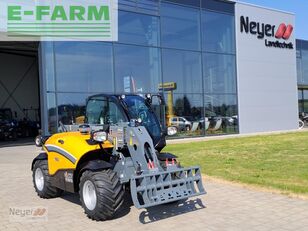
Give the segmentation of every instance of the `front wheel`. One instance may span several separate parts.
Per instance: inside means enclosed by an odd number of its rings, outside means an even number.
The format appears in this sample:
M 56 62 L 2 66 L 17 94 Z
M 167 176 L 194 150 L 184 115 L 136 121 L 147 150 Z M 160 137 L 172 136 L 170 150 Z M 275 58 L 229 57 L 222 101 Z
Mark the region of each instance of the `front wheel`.
M 109 169 L 97 172 L 85 171 L 82 175 L 80 179 L 79 189 L 80 197 L 81 202 L 87 216 L 93 220 L 99 221 L 112 219 L 120 206 L 123 202 L 123 198 L 124 192 L 123 187 L 120 183 L 119 179 L 116 173 Z
M 33 169 L 33 181 L 34 187 L 39 197 L 47 199 L 57 197 L 61 195 L 63 191 L 62 190 L 55 187 L 51 185 L 51 179 L 48 172 L 48 164 L 47 160 L 39 160 L 35 162 Z

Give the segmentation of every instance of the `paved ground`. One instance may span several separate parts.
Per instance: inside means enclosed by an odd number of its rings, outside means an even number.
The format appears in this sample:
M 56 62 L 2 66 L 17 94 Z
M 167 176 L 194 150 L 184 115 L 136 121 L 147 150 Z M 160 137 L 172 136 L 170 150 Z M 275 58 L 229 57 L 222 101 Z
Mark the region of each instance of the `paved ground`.
M 278 230 L 308 230 L 308 201 L 296 199 L 291 199 L 285 196 L 250 190 L 237 186 L 210 181 L 204 183 L 209 194 L 181 204 L 169 206 L 161 206 L 147 210 L 138 210 L 133 207 L 129 198 L 115 220 L 103 222 L 95 222 L 87 219 L 80 205 L 78 195 L 68 194 L 56 199 L 44 200 L 37 197 L 33 189 L 30 166 L 32 160 L 39 150 L 32 146 L 0 148 L 0 230 L 124 230 L 173 230 Z M 10 221 L 9 212 L 11 208 L 25 207 L 30 208 L 38 206 L 48 208 L 48 221 L 42 220 L 36 222 Z

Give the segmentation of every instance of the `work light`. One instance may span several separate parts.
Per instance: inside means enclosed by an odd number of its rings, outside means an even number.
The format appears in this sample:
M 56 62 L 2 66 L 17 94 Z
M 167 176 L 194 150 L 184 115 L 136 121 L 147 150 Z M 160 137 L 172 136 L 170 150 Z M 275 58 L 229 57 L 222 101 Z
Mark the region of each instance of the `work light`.
M 93 140 L 99 142 L 103 142 L 107 140 L 108 138 L 108 136 L 106 132 L 102 131 L 96 131 L 98 132 L 93 132 L 92 137 Z

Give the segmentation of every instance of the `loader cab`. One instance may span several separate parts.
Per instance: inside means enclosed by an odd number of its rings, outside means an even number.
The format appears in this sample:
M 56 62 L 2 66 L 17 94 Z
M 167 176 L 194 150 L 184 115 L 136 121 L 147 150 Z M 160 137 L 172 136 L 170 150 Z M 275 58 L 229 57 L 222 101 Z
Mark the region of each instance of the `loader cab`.
M 159 151 L 163 149 L 166 145 L 165 136 L 158 119 L 152 108 L 149 100 L 138 95 L 97 95 L 89 98 L 87 102 L 86 113 L 86 123 L 93 125 L 114 125 L 118 124 L 122 122 L 129 122 L 133 120 L 140 120 L 140 125 L 145 127 L 149 133 L 153 140 L 155 148 Z

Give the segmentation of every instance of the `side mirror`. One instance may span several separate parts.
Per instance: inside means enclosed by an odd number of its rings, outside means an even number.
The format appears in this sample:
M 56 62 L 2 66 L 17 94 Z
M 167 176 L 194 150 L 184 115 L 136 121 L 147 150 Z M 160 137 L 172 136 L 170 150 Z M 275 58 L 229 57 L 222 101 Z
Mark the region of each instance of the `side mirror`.
M 175 127 L 171 127 L 173 126 L 167 128 L 167 134 L 168 136 L 172 136 L 176 134 L 177 132 L 177 128 Z

